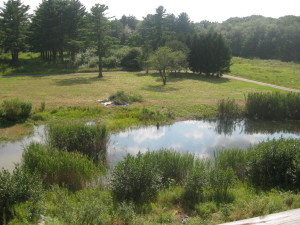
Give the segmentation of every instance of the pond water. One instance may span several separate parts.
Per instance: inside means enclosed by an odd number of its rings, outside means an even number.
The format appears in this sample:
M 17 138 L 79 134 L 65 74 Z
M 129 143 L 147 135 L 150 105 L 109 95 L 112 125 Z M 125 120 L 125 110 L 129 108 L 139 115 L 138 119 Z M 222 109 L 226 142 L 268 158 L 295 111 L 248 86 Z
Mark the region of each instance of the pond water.
M 151 126 L 133 129 L 129 129 L 123 132 L 110 135 L 110 141 L 108 145 L 108 161 L 110 165 L 114 165 L 118 161 L 122 159 L 127 153 L 135 154 L 139 152 L 144 152 L 150 150 L 158 150 L 162 148 L 172 148 L 179 151 L 187 152 L 192 152 L 203 157 L 208 157 L 212 156 L 214 150 L 224 148 L 240 148 L 245 149 L 252 145 L 268 139 L 277 139 L 282 137 L 287 138 L 300 138 L 300 122 L 283 123 L 277 122 L 264 122 L 242 121 L 236 122 L 206 121 L 195 121 L 194 120 L 177 122 L 171 125 L 165 126 Z M 0 145 L 0 168 L 13 169 L 15 163 L 21 162 L 22 154 L 24 147 L 33 141 L 44 142 L 44 125 L 35 127 L 34 134 L 25 138 L 21 141 L 13 142 L 5 142 Z

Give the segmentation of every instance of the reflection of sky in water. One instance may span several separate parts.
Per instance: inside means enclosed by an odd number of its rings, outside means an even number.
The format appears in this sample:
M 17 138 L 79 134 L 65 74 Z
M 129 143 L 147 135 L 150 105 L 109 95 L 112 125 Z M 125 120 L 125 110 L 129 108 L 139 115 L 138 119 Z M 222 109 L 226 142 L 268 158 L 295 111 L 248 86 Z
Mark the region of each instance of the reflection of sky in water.
M 286 123 L 252 122 L 239 122 L 234 128 L 231 125 L 223 127 L 222 123 L 199 121 L 184 121 L 175 123 L 169 126 L 162 126 L 158 129 L 154 126 L 125 131 L 110 136 L 110 142 L 108 146 L 108 158 L 111 165 L 122 159 L 127 153 L 135 154 L 139 152 L 145 152 L 149 150 L 157 150 L 163 148 L 172 148 L 181 151 L 193 152 L 199 156 L 205 157 L 212 156 L 214 150 L 222 148 L 245 148 L 258 143 L 264 140 L 283 137 L 288 138 L 300 138 L 300 128 L 299 123 L 295 122 L 290 124 Z M 14 167 L 14 163 L 21 162 L 22 153 L 25 146 L 32 141 L 42 141 L 44 134 L 44 126 L 35 127 L 34 135 L 25 138 L 21 141 L 12 143 L 9 142 L 0 144 L 0 169 L 3 167 L 10 170 Z M 223 134 L 226 130 L 227 134 Z
M 273 134 L 269 134 L 265 131 L 261 133 L 257 132 L 254 134 L 245 134 L 244 131 L 243 121 L 239 124 L 226 135 L 221 132 L 217 133 L 216 130 L 217 122 L 193 121 L 185 121 L 183 122 L 177 122 L 170 126 L 163 126 L 158 129 L 154 126 L 132 130 L 111 135 L 109 147 L 109 159 L 112 164 L 121 159 L 128 153 L 135 154 L 139 152 L 144 152 L 148 150 L 157 150 L 163 148 L 172 148 L 181 151 L 189 151 L 205 157 L 212 156 L 214 150 L 222 148 L 246 148 L 265 140 L 274 138 L 277 139 L 281 137 L 290 138 L 299 138 L 299 132 L 291 133 L 285 132 L 270 132 Z

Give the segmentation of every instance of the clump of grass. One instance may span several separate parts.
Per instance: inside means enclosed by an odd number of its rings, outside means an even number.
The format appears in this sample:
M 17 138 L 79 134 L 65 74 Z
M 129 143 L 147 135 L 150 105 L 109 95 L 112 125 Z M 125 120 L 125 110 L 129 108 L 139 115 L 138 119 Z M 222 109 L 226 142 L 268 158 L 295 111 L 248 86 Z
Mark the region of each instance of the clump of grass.
M 12 218 L 15 213 L 15 208 L 19 204 L 27 202 L 31 202 L 34 206 L 30 208 L 30 215 L 27 219 L 32 222 L 36 222 L 38 218 L 40 209 L 36 203 L 41 199 L 42 189 L 42 184 L 40 179 L 34 174 L 30 174 L 23 166 L 17 165 L 11 174 L 6 170 L 2 169 L 0 172 L 0 224 L 7 224 Z
M 265 188 L 272 188 L 277 187 L 294 190 L 298 189 L 300 184 L 300 139 L 280 139 L 278 140 L 273 140 L 261 143 L 256 146 L 252 147 L 249 151 L 249 176 L 250 180 L 253 184 L 258 185 Z
M 239 149 L 224 149 L 222 150 L 218 150 L 214 152 L 214 157 L 215 165 L 219 168 L 224 170 L 231 169 L 233 170 L 235 174 L 239 179 L 240 180 L 245 180 L 247 175 L 247 153 L 245 150 Z
M 134 94 L 128 94 L 123 91 L 117 91 L 117 92 L 109 97 L 109 100 L 113 102 L 116 105 L 123 105 L 130 104 L 136 102 L 143 102 L 143 100 L 142 96 Z
M 4 100 L 0 107 L 0 117 L 1 117 L 9 121 L 15 121 L 24 120 L 28 118 L 31 112 L 32 107 L 32 103 L 27 101 L 20 100 L 20 99 L 15 98 L 13 99 Z
M 217 109 L 218 113 L 218 118 L 222 120 L 227 120 L 236 119 L 242 116 L 242 110 L 240 106 L 236 103 L 234 99 L 223 99 L 218 101 Z
M 246 104 L 245 108 L 247 117 L 255 119 L 270 120 L 282 120 L 287 119 L 300 120 L 300 94 L 296 93 L 286 93 L 274 92 L 272 93 L 249 93 L 246 98 Z
M 98 162 L 102 160 L 105 160 L 107 144 L 109 136 L 108 135 L 108 131 L 105 125 L 93 124 L 95 125 L 88 125 L 80 123 L 60 124 L 56 123 L 48 125 L 47 130 L 47 141 L 49 145 L 55 148 L 65 150 L 69 152 L 73 152 L 77 151 L 85 155 L 94 160 L 94 162 Z
M 25 150 L 23 154 L 23 160 L 25 167 L 29 169 L 33 173 L 39 174 L 44 183 L 49 184 L 57 184 L 68 188 L 73 190 L 77 190 L 82 188 L 86 186 L 89 182 L 93 181 L 100 171 L 98 167 L 84 155 L 75 152 L 71 153 L 64 151 L 60 151 L 47 146 L 42 145 L 37 143 L 31 143 Z

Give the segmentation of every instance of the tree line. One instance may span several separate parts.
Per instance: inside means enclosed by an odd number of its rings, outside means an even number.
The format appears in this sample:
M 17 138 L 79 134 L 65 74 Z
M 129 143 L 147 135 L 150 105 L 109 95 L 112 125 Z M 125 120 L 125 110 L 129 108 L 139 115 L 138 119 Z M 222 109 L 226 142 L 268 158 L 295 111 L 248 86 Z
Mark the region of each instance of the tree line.
M 132 16 L 123 15 L 120 19 L 107 17 L 108 6 L 96 4 L 88 11 L 79 0 L 43 0 L 32 16 L 28 14 L 29 6 L 25 5 L 19 0 L 7 0 L 0 10 L 0 52 L 11 52 L 13 65 L 19 65 L 18 53 L 24 51 L 40 52 L 42 60 L 50 62 L 65 63 L 74 63 L 78 61 L 91 63 L 90 58 L 86 59 L 88 55 L 96 56 L 95 62 L 99 68 L 99 76 L 102 76 L 102 67 L 114 67 L 121 66 L 134 69 L 147 68 L 154 62 L 164 62 L 156 59 L 164 52 L 164 61 L 169 63 L 166 67 L 156 66 L 162 68 L 161 72 L 167 69 L 177 71 L 189 67 L 192 71 L 212 75 L 220 75 L 229 70 L 231 54 L 235 56 L 250 57 L 257 57 L 267 59 L 278 59 L 288 61 L 300 61 L 300 17 L 288 16 L 277 19 L 267 18 L 260 16 L 254 16 L 242 18 L 231 18 L 222 23 L 217 23 L 206 21 L 195 23 L 191 21 L 187 13 L 182 13 L 177 16 L 167 12 L 163 6 L 159 6 L 154 13 L 146 15 L 143 20 L 139 20 Z

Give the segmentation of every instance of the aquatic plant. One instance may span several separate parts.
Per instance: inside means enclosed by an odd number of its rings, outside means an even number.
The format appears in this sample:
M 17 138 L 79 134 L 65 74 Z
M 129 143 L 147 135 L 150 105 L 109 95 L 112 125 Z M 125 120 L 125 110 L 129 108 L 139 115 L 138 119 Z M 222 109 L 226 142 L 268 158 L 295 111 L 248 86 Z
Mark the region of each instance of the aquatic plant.
M 273 92 L 271 93 L 249 93 L 246 97 L 246 102 L 245 109 L 247 117 L 254 119 L 271 120 L 282 120 L 287 119 L 300 120 L 300 93 L 287 93 Z
M 12 99 L 10 99 L 4 100 L 0 107 L 0 117 L 2 117 L 7 120 L 11 121 L 15 121 L 24 120 L 28 118 L 31 112 L 32 107 L 32 103 L 28 101 L 24 101 L 16 98 Z
M 77 152 L 72 152 L 70 153 L 66 151 L 53 149 L 54 148 L 37 143 L 31 143 L 24 151 L 23 156 L 23 160 L 24 166 L 32 173 L 38 173 L 45 184 L 57 184 L 68 188 L 73 190 L 77 190 L 83 188 L 89 183 L 93 181 L 100 173 L 100 169 L 90 160 L 85 156 Z
M 52 123 L 47 126 L 47 141 L 49 145 L 55 148 L 65 150 L 69 152 L 73 152 L 77 151 L 85 155 L 94 160 L 94 162 L 104 161 L 106 156 L 106 151 L 108 139 L 109 139 L 108 130 L 105 125 L 94 124 L 90 125 L 85 124 L 81 123 L 67 123 L 69 124 L 61 123 Z

